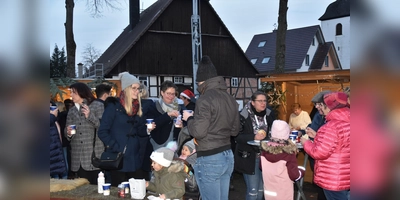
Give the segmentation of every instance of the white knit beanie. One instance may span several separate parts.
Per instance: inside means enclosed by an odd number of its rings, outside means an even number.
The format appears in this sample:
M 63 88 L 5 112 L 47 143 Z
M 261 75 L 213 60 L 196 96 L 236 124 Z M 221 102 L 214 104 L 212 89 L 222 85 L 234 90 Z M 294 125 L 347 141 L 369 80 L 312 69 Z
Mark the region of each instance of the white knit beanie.
M 140 84 L 140 82 L 138 78 L 128 72 L 123 72 L 119 74 L 119 78 L 121 81 L 122 90 L 123 90 L 128 87 L 135 83 Z
M 288 139 L 291 131 L 289 126 L 286 121 L 280 120 L 274 120 L 271 129 L 271 138 L 281 139 L 286 140 Z
M 150 157 L 153 161 L 165 167 L 169 167 L 172 161 L 174 156 L 174 152 L 170 149 L 166 147 L 162 147 L 158 149 L 154 151 L 153 151 Z

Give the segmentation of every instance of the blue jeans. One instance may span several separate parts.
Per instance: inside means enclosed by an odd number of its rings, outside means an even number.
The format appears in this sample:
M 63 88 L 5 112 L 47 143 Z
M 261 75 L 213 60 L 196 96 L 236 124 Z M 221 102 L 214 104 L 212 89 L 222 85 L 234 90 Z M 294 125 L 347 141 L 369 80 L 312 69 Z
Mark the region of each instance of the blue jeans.
M 324 189 L 323 189 L 327 200 L 350 200 L 350 190 L 335 191 Z
M 246 194 L 246 200 L 262 200 L 265 198 L 263 197 L 264 193 L 262 173 L 260 169 L 260 158 L 261 157 L 257 156 L 255 162 L 255 174 L 253 175 L 247 174 L 243 174 L 244 180 L 246 184 L 247 189 Z
M 229 193 L 230 177 L 233 171 L 234 161 L 232 150 L 228 150 L 212 155 L 208 156 L 204 156 L 198 157 L 194 166 L 193 167 L 195 171 L 195 176 L 200 192 L 202 200 L 228 200 Z

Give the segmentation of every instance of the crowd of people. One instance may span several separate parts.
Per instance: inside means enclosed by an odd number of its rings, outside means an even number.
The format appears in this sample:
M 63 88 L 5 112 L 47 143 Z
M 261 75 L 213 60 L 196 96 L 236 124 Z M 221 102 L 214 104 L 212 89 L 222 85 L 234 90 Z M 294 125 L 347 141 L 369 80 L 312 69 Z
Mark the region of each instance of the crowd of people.
M 164 81 L 160 87 L 160 97 L 156 100 L 147 99 L 148 93 L 146 86 L 141 84 L 138 78 L 127 72 L 120 73 L 121 91 L 117 97 L 110 96 L 111 86 L 102 83 L 96 86 L 95 93 L 84 83 L 75 83 L 69 86 L 72 98 L 60 103 L 50 102 L 50 106 L 58 106 L 50 110 L 50 177 L 63 179 L 70 178 L 85 178 L 92 184 L 96 184 L 99 171 L 105 172 L 106 181 L 115 186 L 131 178 L 146 179 L 146 189 L 159 195 L 160 199 L 182 199 L 186 191 L 197 191 L 203 200 L 229 199 L 229 189 L 231 177 L 234 170 L 242 174 L 246 185 L 246 200 L 277 199 L 293 199 L 294 192 L 293 183 L 304 177 L 305 169 L 297 164 L 298 147 L 289 137 L 292 131 L 299 131 L 300 142 L 306 152 L 310 157 L 310 165 L 314 175 L 313 181 L 320 188 L 319 199 L 350 199 L 350 106 L 347 94 L 341 92 L 323 91 L 315 95 L 311 101 L 315 106 L 311 116 L 297 103 L 292 106 L 292 112 L 288 122 L 277 119 L 272 108 L 268 104 L 268 97 L 263 91 L 256 91 L 240 111 L 237 102 L 227 91 L 227 87 L 223 77 L 219 75 L 209 56 L 203 56 L 199 64 L 196 79 L 200 96 L 196 99 L 194 93 L 188 89 L 178 92 L 178 88 L 172 81 Z M 104 170 L 93 166 L 91 162 L 92 153 L 99 158 L 103 152 L 124 152 L 122 170 Z M 153 123 L 147 124 L 147 119 L 153 119 Z M 248 143 L 252 141 L 261 143 L 258 145 Z

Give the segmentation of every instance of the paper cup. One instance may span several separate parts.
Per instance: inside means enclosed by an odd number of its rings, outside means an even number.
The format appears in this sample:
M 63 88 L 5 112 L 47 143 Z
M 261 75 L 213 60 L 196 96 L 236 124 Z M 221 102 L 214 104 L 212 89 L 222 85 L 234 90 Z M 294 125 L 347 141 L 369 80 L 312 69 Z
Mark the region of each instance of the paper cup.
M 153 128 L 152 127 L 152 125 L 153 119 L 146 119 L 147 127 L 149 129 Z
M 292 133 L 290 134 L 298 136 L 298 131 L 296 130 L 294 130 L 290 132 Z
M 106 184 L 102 184 L 103 190 L 103 195 L 105 196 L 109 196 L 110 195 L 110 191 L 111 185 L 110 183 L 104 183 Z
M 57 109 L 57 106 L 50 106 L 50 110 L 53 111 Z
M 296 143 L 296 141 L 297 135 L 291 134 L 290 133 L 289 138 L 292 142 Z
M 129 194 L 130 192 L 130 186 L 128 181 L 120 183 L 122 184 L 124 188 L 124 192 L 125 194 Z
M 71 135 L 77 134 L 76 133 L 76 125 L 70 125 L 70 126 L 72 130 L 71 131 Z
M 192 113 L 194 111 L 192 110 L 184 110 L 184 112 Z

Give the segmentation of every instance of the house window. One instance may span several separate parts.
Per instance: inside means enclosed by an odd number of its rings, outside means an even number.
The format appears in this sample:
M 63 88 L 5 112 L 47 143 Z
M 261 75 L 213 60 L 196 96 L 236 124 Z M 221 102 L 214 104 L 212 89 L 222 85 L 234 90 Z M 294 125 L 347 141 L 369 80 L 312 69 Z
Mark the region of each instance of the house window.
M 339 22 L 336 26 L 336 35 L 342 35 L 342 24 L 340 23 Z
M 325 58 L 325 66 L 328 67 L 329 65 L 329 57 L 327 55 Z
M 306 55 L 305 64 L 307 66 L 309 66 L 310 62 L 309 59 L 309 55 Z
M 238 87 L 238 78 L 234 77 L 236 78 L 232 78 L 231 81 L 231 86 L 234 87 Z
M 312 41 L 312 46 L 315 46 L 315 38 L 313 38 Z
M 174 83 L 179 83 L 177 84 L 182 83 L 183 83 L 183 77 L 174 77 Z
M 262 64 L 268 63 L 270 59 L 270 57 L 264 57 L 262 61 Z
M 266 43 L 266 41 L 261 41 L 258 45 L 258 47 L 264 47 Z
M 253 58 L 252 60 L 251 58 L 251 63 L 254 64 L 257 62 L 257 58 Z

